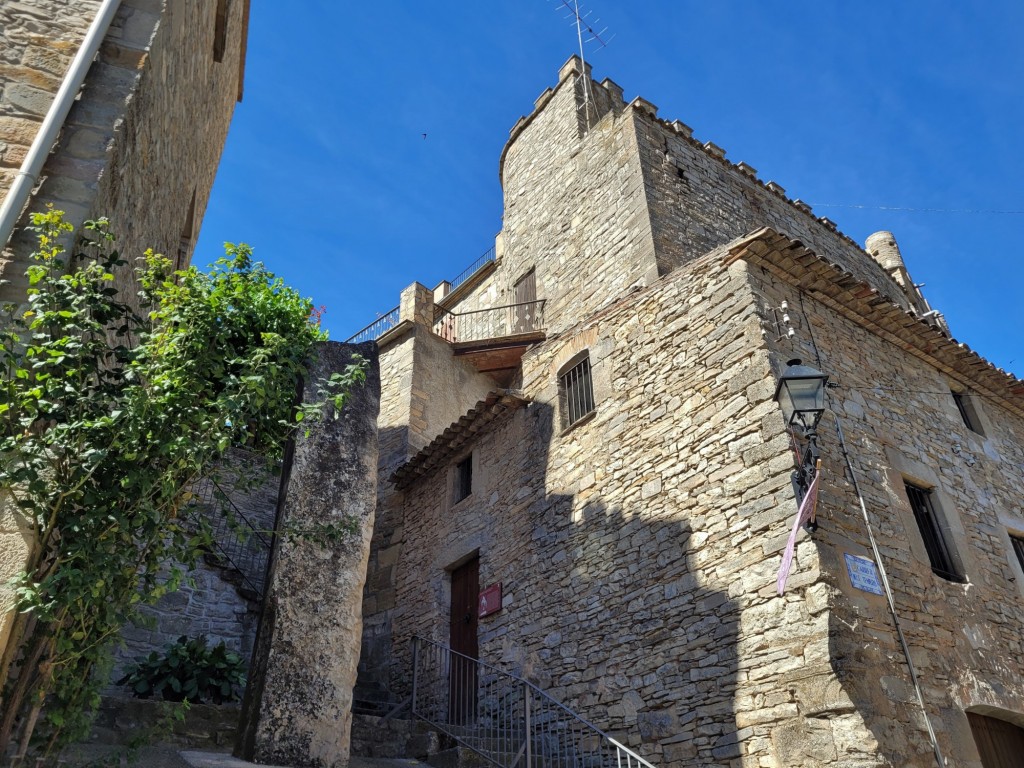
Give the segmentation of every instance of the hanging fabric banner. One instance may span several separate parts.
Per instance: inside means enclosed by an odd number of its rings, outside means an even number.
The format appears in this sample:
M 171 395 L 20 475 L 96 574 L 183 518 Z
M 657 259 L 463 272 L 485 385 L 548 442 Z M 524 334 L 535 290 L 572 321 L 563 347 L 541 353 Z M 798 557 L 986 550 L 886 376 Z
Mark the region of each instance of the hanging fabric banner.
M 795 552 L 796 539 L 800 528 L 804 523 L 814 520 L 820 474 L 820 460 L 816 469 L 814 478 L 800 506 L 790 534 L 777 577 L 777 588 L 779 597 L 783 595 L 786 582 L 790 573 Z

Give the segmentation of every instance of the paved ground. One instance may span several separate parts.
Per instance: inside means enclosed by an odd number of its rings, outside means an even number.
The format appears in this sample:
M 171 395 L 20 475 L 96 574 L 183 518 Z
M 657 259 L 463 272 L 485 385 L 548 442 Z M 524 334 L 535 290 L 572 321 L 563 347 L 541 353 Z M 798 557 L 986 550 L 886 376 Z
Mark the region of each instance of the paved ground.
M 73 753 L 66 756 L 68 768 L 86 768 L 90 766 L 133 765 L 142 768 L 288 768 L 284 766 L 257 765 L 233 757 L 229 754 L 188 750 L 170 746 L 149 746 L 139 750 L 135 760 L 129 763 L 123 747 L 99 745 L 81 745 L 73 748 Z M 414 760 L 353 757 L 350 762 L 350 768 L 425 768 L 424 764 Z

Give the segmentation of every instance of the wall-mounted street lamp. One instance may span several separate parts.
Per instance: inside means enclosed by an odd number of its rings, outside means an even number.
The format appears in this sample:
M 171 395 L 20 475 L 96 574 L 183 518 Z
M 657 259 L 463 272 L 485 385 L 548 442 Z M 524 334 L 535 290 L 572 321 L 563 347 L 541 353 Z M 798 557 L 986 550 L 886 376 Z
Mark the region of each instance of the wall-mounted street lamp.
M 806 440 L 807 444 L 802 455 L 799 468 L 794 471 L 794 480 L 801 501 L 814 480 L 819 457 L 816 428 L 825 408 L 825 387 L 829 377 L 812 367 L 804 365 L 800 359 L 789 360 L 779 381 L 774 398 L 780 404 L 787 428 L 791 428 Z

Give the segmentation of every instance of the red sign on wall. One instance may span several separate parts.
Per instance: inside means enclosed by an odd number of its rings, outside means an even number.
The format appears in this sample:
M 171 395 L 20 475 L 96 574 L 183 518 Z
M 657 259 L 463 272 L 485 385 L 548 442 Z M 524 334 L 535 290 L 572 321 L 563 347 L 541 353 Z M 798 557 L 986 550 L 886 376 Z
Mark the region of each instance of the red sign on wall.
M 502 586 L 500 582 L 486 588 L 480 592 L 478 602 L 478 617 L 484 617 L 497 612 L 501 610 L 502 602 Z

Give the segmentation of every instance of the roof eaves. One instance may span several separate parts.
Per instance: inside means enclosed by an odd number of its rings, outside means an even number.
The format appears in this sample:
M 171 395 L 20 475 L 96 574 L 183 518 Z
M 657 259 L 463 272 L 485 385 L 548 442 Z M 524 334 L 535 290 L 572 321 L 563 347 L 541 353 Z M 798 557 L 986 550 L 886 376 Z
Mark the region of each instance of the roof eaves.
M 995 399 L 1009 410 L 1024 418 L 1024 382 L 990 363 L 965 344 L 954 339 L 917 315 L 902 308 L 889 297 L 832 262 L 812 252 L 801 243 L 768 227 L 764 227 L 735 242 L 722 262 L 727 265 L 740 260 L 763 267 L 788 283 L 802 289 L 819 301 L 947 374 L 961 379 L 982 394 Z
M 502 389 L 495 389 L 460 418 L 449 426 L 429 444 L 394 472 L 390 479 L 398 490 L 406 490 L 425 475 L 446 464 L 468 444 L 482 434 L 496 426 L 506 417 L 530 401 L 516 393 Z

